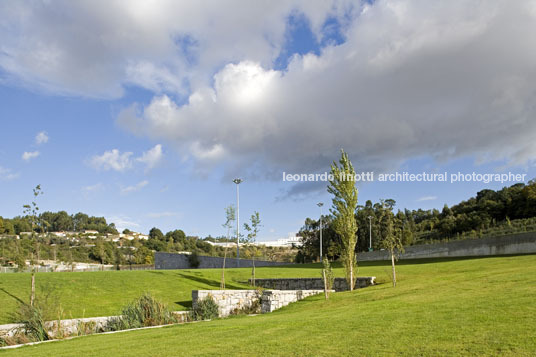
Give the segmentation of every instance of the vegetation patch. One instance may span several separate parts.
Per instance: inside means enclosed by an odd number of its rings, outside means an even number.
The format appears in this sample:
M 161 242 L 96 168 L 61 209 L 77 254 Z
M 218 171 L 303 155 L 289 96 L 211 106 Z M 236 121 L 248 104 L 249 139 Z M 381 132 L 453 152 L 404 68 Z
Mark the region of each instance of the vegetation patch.
M 197 321 L 204 320 L 210 320 L 218 318 L 219 314 L 219 307 L 210 294 L 203 299 L 198 300 L 192 311 L 192 319 Z
M 170 309 L 163 303 L 154 298 L 151 294 L 145 293 L 140 298 L 125 306 L 122 310 L 121 316 L 111 318 L 107 325 L 107 330 L 111 331 L 115 331 L 136 328 L 169 324 L 176 323 L 177 320 Z

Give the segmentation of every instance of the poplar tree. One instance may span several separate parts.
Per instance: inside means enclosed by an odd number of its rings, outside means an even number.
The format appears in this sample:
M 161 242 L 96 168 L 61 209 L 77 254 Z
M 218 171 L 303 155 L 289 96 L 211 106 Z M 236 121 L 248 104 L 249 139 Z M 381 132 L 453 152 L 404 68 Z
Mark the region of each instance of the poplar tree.
M 346 277 L 350 290 L 354 290 L 355 278 L 357 274 L 357 265 L 355 252 L 355 248 L 357 241 L 356 233 L 358 228 L 355 217 L 355 213 L 357 208 L 358 191 L 355 185 L 355 171 L 352 164 L 348 158 L 348 154 L 341 150 L 341 157 L 338 164 L 334 161 L 331 167 L 331 173 L 327 191 L 333 195 L 331 212 L 334 217 L 333 224 L 334 230 L 340 237 L 343 245 L 342 256 Z
M 256 248 L 255 246 L 256 238 L 260 230 L 261 224 L 260 215 L 259 217 L 259 212 L 255 211 L 250 218 L 250 224 L 244 222 L 244 229 L 248 232 L 246 240 L 247 244 L 251 245 L 252 255 L 252 285 L 255 286 L 255 260 Z
M 235 210 L 234 206 L 231 205 L 225 208 L 226 217 L 226 221 L 223 225 L 223 227 L 227 229 L 227 240 L 225 243 L 224 256 L 222 270 L 222 274 L 220 286 L 221 289 L 225 289 L 225 276 L 224 274 L 227 255 L 228 243 L 229 245 L 230 237 L 230 231 L 232 227 L 232 223 L 236 219 L 235 216 Z

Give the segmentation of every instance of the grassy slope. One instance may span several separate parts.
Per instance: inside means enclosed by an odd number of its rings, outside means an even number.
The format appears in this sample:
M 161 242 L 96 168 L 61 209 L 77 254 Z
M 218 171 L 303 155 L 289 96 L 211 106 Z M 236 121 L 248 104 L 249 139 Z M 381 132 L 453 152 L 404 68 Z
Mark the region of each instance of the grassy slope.
M 95 356 L 109 355 L 120 356 L 138 355 L 145 356 L 172 355 L 380 355 L 527 355 L 536 355 L 536 255 L 526 256 L 409 263 L 399 266 L 400 285 L 394 289 L 385 284 L 356 291 L 334 294 L 328 302 L 320 296 L 312 297 L 270 314 L 253 317 L 246 316 L 208 322 L 109 335 L 89 336 L 68 341 L 56 342 L 9 351 L 5 355 L 43 356 L 47 355 L 64 356 L 74 355 Z M 361 272 L 374 271 L 385 274 L 387 266 L 375 265 L 363 268 Z M 277 270 L 273 268 L 271 276 L 278 275 Z
M 221 269 L 205 269 L 198 270 L 136 271 L 117 271 L 66 273 L 37 273 L 36 278 L 38 291 L 51 292 L 51 300 L 63 309 L 65 318 L 88 317 L 114 315 L 118 313 L 123 305 L 138 297 L 145 291 L 149 291 L 155 296 L 168 304 L 174 310 L 185 310 L 191 306 L 191 290 L 198 289 L 219 289 Z M 30 273 L 14 273 L 12 274 L 0 274 L 0 324 L 9 323 L 11 314 L 17 309 L 17 302 L 14 296 L 27 301 L 30 295 Z M 257 268 L 257 277 L 320 277 L 318 270 L 312 264 L 286 267 Z M 226 269 L 226 288 L 248 288 L 239 282 L 245 282 L 251 276 L 251 269 Z M 337 272 L 342 276 L 342 269 Z

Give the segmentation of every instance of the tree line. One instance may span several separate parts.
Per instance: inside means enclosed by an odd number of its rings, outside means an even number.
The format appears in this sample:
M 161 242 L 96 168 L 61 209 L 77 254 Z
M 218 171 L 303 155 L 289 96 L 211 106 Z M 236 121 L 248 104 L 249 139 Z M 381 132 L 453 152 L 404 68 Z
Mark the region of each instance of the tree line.
M 30 212 L 23 216 L 17 216 L 11 219 L 0 217 L 0 234 L 11 235 L 19 234 L 22 232 L 31 232 L 40 233 L 65 231 L 74 232 L 82 232 L 85 230 L 95 230 L 102 234 L 110 233 L 115 234 L 119 233 L 116 228 L 114 223 L 108 223 L 104 217 L 94 217 L 81 212 L 70 215 L 65 211 L 53 212 L 46 211 L 42 213 L 34 215 Z M 34 220 L 40 224 L 32 224 Z
M 372 231 L 372 250 L 385 249 L 386 229 L 390 224 L 399 235 L 403 245 L 421 244 L 460 239 L 476 238 L 536 230 L 536 180 L 531 180 L 527 184 L 519 183 L 496 191 L 488 189 L 481 190 L 473 197 L 451 206 L 445 205 L 441 211 L 436 209 L 426 210 L 421 209 L 413 210 L 404 209 L 395 211 L 396 201 L 392 199 L 385 199 L 375 203 L 369 200 L 363 205 L 358 205 L 354 215 L 358 228 L 356 233 L 357 243 L 354 251 L 359 252 L 370 250 L 370 236 Z M 298 234 L 302 237 L 303 246 L 299 248 L 296 258 L 296 262 L 308 262 L 317 260 L 319 256 L 319 219 L 307 218 Z M 343 253 L 341 240 L 334 228 L 332 215 L 326 215 L 322 217 L 323 223 L 323 251 L 332 259 L 339 259 Z

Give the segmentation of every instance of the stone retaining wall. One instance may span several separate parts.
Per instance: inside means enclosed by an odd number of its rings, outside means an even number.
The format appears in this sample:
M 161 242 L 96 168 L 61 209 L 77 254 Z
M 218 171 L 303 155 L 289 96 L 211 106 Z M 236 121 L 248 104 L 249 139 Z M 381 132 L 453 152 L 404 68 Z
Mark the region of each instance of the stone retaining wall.
M 192 290 L 192 304 L 195 309 L 198 300 L 211 296 L 218 306 L 220 317 L 225 317 L 233 313 L 233 311 L 252 306 L 252 304 L 260 304 L 260 312 L 263 313 L 271 312 L 289 304 L 313 295 L 319 294 L 325 292 L 322 290 L 268 290 L 260 292 L 259 290 Z
M 117 318 L 119 316 L 108 316 L 104 317 L 83 318 L 60 320 L 60 327 L 58 330 L 58 321 L 49 321 L 45 323 L 49 334 L 52 338 L 70 336 L 75 336 L 81 334 L 90 334 L 104 331 L 105 328 L 109 320 L 113 318 Z M 4 325 L 0 325 L 0 337 L 11 337 L 13 336 L 24 327 L 23 324 L 6 324 Z M 186 322 L 188 319 L 188 311 L 175 311 L 173 313 L 178 320 L 178 322 Z M 79 329 L 85 329 L 83 331 Z
M 236 309 L 240 309 L 251 306 L 252 304 L 256 302 L 260 303 L 261 292 L 257 290 L 192 290 L 192 305 L 195 310 L 198 300 L 204 300 L 207 296 L 211 296 L 218 306 L 219 308 L 219 316 L 224 317 L 229 315 Z
M 287 290 L 323 290 L 324 286 L 323 278 L 282 278 L 278 279 L 274 278 L 275 279 L 255 279 L 255 285 L 266 289 Z M 355 288 L 363 288 L 375 284 L 375 277 L 356 277 Z M 333 290 L 338 291 L 344 291 L 349 290 L 348 285 L 345 278 L 334 278 Z M 248 283 L 252 284 L 251 278 Z
M 300 300 L 312 295 L 323 294 L 325 290 L 268 290 L 263 292 L 261 305 L 261 309 L 262 313 L 266 313 L 274 311 L 289 304 Z

